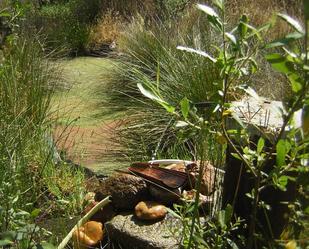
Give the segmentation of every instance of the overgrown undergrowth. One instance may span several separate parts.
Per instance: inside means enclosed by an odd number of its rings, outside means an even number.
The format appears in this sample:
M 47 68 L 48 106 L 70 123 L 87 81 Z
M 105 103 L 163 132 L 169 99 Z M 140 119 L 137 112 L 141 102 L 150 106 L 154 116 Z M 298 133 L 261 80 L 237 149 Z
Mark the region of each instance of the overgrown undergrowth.
M 1 242 L 21 248 L 22 244 L 26 247 L 38 242 L 46 232 L 35 225 L 38 221 L 53 216 L 74 215 L 81 210 L 84 191 L 83 183 L 84 177 L 83 172 L 74 169 L 69 165 L 62 163 L 54 147 L 54 143 L 51 138 L 51 131 L 54 121 L 51 117 L 50 103 L 58 77 L 59 71 L 49 63 L 48 56 L 44 55 L 42 48 L 35 38 L 25 38 L 15 37 L 12 43 L 6 46 L 2 60 L 0 75 L 0 188 L 0 219 L 1 227 L 0 238 Z M 36 235 L 31 238 L 35 230 Z

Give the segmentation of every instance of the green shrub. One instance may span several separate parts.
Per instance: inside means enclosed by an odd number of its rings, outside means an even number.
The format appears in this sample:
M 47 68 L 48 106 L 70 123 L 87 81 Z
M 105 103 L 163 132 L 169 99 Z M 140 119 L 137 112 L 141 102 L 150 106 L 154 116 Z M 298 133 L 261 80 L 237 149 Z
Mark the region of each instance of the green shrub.
M 61 2 L 53 4 L 47 4 L 38 9 L 34 8 L 32 12 L 30 12 L 25 23 L 25 29 L 29 29 L 30 26 L 42 34 L 45 38 L 46 47 L 50 50 L 58 49 L 63 49 L 72 54 L 82 53 L 83 52 L 88 41 L 89 33 L 89 26 L 94 20 L 100 8 L 100 1 L 98 0 L 91 1 L 79 0 L 71 0 L 67 2 Z

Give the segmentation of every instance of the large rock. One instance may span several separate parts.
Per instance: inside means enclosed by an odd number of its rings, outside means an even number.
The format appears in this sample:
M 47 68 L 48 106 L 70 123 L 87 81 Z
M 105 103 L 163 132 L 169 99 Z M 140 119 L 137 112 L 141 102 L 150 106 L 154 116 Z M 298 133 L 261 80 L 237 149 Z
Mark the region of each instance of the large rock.
M 141 221 L 131 214 L 122 214 L 116 216 L 109 222 L 105 223 L 105 228 L 110 240 L 112 249 L 178 249 L 179 245 L 177 239 L 175 236 L 175 229 L 175 223 L 178 224 L 174 218 L 168 216 L 163 220 L 159 222 L 153 222 Z
M 127 174 L 115 174 L 102 182 L 100 191 L 103 196 L 101 197 L 111 195 L 112 203 L 115 208 L 119 210 L 128 210 L 132 209 L 133 210 L 137 203 L 143 200 L 146 200 L 149 195 L 147 185 L 145 181 L 142 178 Z

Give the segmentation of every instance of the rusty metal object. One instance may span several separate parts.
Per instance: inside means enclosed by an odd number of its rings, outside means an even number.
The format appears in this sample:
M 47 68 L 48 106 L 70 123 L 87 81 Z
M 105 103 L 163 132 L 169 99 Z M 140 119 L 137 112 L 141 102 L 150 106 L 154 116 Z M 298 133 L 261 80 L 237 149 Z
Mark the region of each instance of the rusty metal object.
M 187 173 L 168 169 L 160 167 L 159 166 L 158 164 L 142 163 L 133 163 L 128 169 L 129 171 L 142 177 L 148 180 L 163 186 L 174 189 L 182 187 L 187 183 L 188 177 Z

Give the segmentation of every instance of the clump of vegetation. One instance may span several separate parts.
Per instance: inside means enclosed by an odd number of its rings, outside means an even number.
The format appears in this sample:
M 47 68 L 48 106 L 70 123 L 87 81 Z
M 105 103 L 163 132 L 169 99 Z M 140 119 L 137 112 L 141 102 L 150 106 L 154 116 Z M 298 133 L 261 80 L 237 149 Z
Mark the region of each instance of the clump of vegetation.
M 213 29 L 222 35 L 221 45 L 215 53 L 181 46 L 177 48 L 204 57 L 219 67 L 220 73 L 218 81 L 212 83 L 219 86 L 219 98 L 215 100 L 216 106 L 211 115 L 218 117 L 219 125 L 214 127 L 211 123 L 192 108 L 192 102 L 185 97 L 176 105 L 168 102 L 161 93 L 159 88 L 145 80 L 137 85 L 143 95 L 155 102 L 173 116 L 177 118 L 183 127 L 189 127 L 193 130 L 198 132 L 201 141 L 199 157 L 201 164 L 194 203 L 189 213 L 186 209 L 179 211 L 183 224 L 183 247 L 189 248 L 267 248 L 307 246 L 300 237 L 301 232 L 308 219 L 308 195 L 304 195 L 303 188 L 308 186 L 308 179 L 304 180 L 308 175 L 308 97 L 309 87 L 307 66 L 308 62 L 308 27 L 301 24 L 289 16 L 284 14 L 277 15 L 292 28 L 293 32 L 278 40 L 264 44 L 263 35 L 264 30 L 271 27 L 268 25 L 259 30 L 249 24 L 247 16 L 243 15 L 236 27 L 232 28 L 227 27 L 224 5 L 224 1 L 214 1 L 215 9 L 205 5 L 198 5 L 199 9 L 205 13 Z M 250 74 L 254 74 L 258 65 L 254 59 L 260 51 L 262 43 L 266 49 L 283 48 L 281 53 L 267 52 L 266 58 L 275 70 L 286 75 L 289 81 L 293 95 L 288 98 L 282 108 L 282 125 L 271 139 L 262 127 L 259 131 L 259 139 L 255 142 L 250 132 L 249 124 L 242 122 L 234 111 L 230 102 L 238 91 L 242 89 L 248 94 L 262 101 L 248 84 L 243 84 L 242 77 Z M 246 173 L 237 175 L 240 182 L 245 177 L 246 187 L 240 191 L 236 185 L 236 193 L 232 193 L 234 198 L 225 204 L 224 210 L 220 210 L 216 216 L 204 225 L 200 221 L 198 209 L 200 184 L 202 178 L 205 146 L 205 138 L 207 134 L 214 134 L 222 139 L 222 143 L 227 145 L 232 156 L 239 160 L 239 167 L 243 168 Z M 294 221 L 286 219 L 283 213 L 274 215 L 275 210 L 282 210 L 283 205 L 286 210 L 290 208 L 287 214 L 292 215 Z M 234 119 L 239 124 L 238 128 L 229 128 L 227 119 Z M 309 21 L 308 3 L 304 0 L 305 22 Z M 296 111 L 303 113 L 301 122 L 295 122 L 294 117 Z M 304 48 L 300 51 L 294 47 L 300 39 L 304 41 Z M 246 205 L 246 215 L 241 214 L 236 205 Z M 226 165 L 226 169 L 231 172 L 236 170 L 237 165 Z M 269 200 L 268 193 L 276 194 L 276 200 Z M 224 191 L 229 191 L 230 185 L 225 185 Z M 284 194 L 287 190 L 289 195 L 288 199 Z M 232 177 L 227 171 L 225 177 Z M 185 216 L 192 212 L 189 219 Z M 278 224 L 285 219 L 285 224 Z M 218 232 L 223 234 L 218 238 Z M 240 223 L 246 226 L 241 228 Z M 243 219 L 241 223 L 239 218 Z
M 89 26 L 96 17 L 100 8 L 100 1 L 98 0 L 87 2 L 89 1 L 77 0 L 71 0 L 66 2 L 60 2 L 52 4 L 47 3 L 39 7 L 33 6 L 29 12 L 28 10 L 28 16 L 25 21 L 24 25 L 24 29 L 41 33 L 45 40 L 45 45 L 48 50 L 62 50 L 66 51 L 70 54 L 76 54 L 84 52 L 89 36 Z
M 115 79 L 111 81 L 110 85 L 107 90 L 111 96 L 109 100 L 116 110 L 125 111 L 125 115 L 129 117 L 127 125 L 119 130 L 120 143 L 127 149 L 126 153 L 129 157 L 133 155 L 137 159 L 150 158 L 154 151 L 162 156 L 172 156 L 175 151 L 174 157 L 193 157 L 188 151 L 194 151 L 195 145 L 190 138 L 182 139 L 174 125 L 176 120 L 165 114 L 164 110 L 142 96 L 137 88 L 136 83 L 145 81 L 159 89 L 163 96 L 172 103 L 178 103 L 185 95 L 196 103 L 203 101 L 210 101 L 216 97 L 218 88 L 210 83 L 217 80 L 218 70 L 216 66 L 209 63 L 207 59 L 189 54 L 184 54 L 176 49 L 177 44 L 189 44 L 203 49 L 212 41 L 216 44 L 216 37 L 212 35 L 208 27 L 203 20 L 193 28 L 193 32 L 186 35 L 181 31 L 157 24 L 151 31 L 146 29 L 142 20 L 138 20 L 131 25 L 130 31 L 126 32 L 119 42 L 120 51 L 126 52 L 115 73 Z M 198 38 L 194 38 L 197 30 L 203 27 L 203 31 Z M 191 65 L 202 65 L 197 67 Z
M 180 131 L 174 126 L 175 120 L 165 114 L 163 109 L 146 100 L 138 91 L 136 83 L 146 81 L 159 89 L 163 97 L 171 103 L 176 104 L 185 96 L 198 106 L 200 102 L 215 102 L 218 97 L 218 86 L 211 83 L 217 82 L 219 73 L 218 67 L 202 57 L 181 53 L 176 49 L 177 45 L 186 45 L 201 50 L 207 49 L 214 53 L 216 46 L 221 46 L 218 42 L 220 36 L 211 29 L 205 18 L 198 12 L 189 7 L 182 12 L 182 17 L 175 18 L 164 21 L 152 21 L 151 26 L 143 17 L 137 18 L 123 34 L 118 41 L 118 48 L 123 54 L 119 64 L 107 91 L 114 110 L 124 111 L 128 117 L 128 124 L 118 130 L 120 139 L 118 142 L 126 155 L 137 160 L 150 157 L 154 154 L 164 157 L 195 158 L 196 144 L 200 141 L 196 134 L 188 135 L 186 131 Z M 265 97 L 273 99 L 282 99 L 290 92 L 286 89 L 288 84 L 285 78 L 272 70 L 261 53 L 256 59 L 261 66 L 257 74 L 243 75 L 242 82 L 248 82 L 258 93 L 263 92 Z M 231 26 L 237 20 L 232 14 L 233 7 L 227 10 L 227 18 L 232 19 L 227 26 Z M 198 109 L 206 118 L 209 113 L 206 108 Z M 269 92 L 270 81 L 277 86 Z M 270 12 L 279 6 L 275 5 L 268 13 L 267 17 L 271 16 Z M 234 98 L 238 97 L 239 92 L 234 94 Z M 288 30 L 286 24 L 281 26 Z M 217 123 L 212 119 L 213 125 Z M 170 4 L 167 0 L 164 4 Z
M 124 26 L 129 24 L 127 20 L 117 12 L 110 10 L 101 13 L 94 24 L 90 28 L 89 38 L 87 45 L 87 49 L 94 50 L 99 50 L 105 45 L 110 45 L 117 42 L 119 38 L 121 33 L 124 29 Z
M 59 69 L 52 64 L 45 53 L 39 40 L 36 36 L 31 37 L 14 33 L 14 27 L 18 27 L 20 19 L 13 20 L 10 11 L 14 7 L 10 6 L 3 12 L 13 33 L 6 38 L 5 45 L 1 51 L 0 78 L 0 168 L 0 242 L 1 246 L 15 246 L 19 248 L 31 248 L 49 233 L 36 224 L 47 217 L 66 214 L 73 215 L 77 214 L 80 210 L 84 192 L 83 182 L 84 178 L 83 172 L 61 162 L 58 155 L 51 137 L 52 127 L 55 121 L 51 112 L 51 99 L 59 79 Z M 70 179 L 70 183 L 66 182 Z

